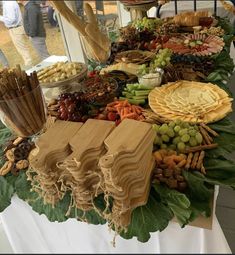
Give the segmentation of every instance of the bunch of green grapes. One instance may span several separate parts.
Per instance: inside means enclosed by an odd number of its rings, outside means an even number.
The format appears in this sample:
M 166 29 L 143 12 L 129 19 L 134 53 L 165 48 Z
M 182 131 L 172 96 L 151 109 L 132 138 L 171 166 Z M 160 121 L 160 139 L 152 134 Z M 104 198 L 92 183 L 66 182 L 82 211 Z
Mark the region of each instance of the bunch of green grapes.
M 153 70 L 157 68 L 158 67 L 163 68 L 167 66 L 168 65 L 169 65 L 171 59 L 172 53 L 172 51 L 170 49 L 166 48 L 164 49 L 160 49 L 158 53 L 159 54 L 156 54 L 155 58 L 151 61 L 150 65 L 150 69 Z
M 162 149 L 166 149 L 168 148 L 173 150 L 177 150 L 181 152 L 183 152 L 186 148 L 201 145 L 203 138 L 201 134 L 197 125 L 193 125 L 186 122 L 183 122 L 179 120 L 176 120 L 171 122 L 167 124 L 159 125 L 153 124 L 153 128 L 156 132 L 156 136 L 154 142 L 154 144 L 158 146 Z
M 144 17 L 143 19 L 139 19 L 133 22 L 132 25 L 134 27 L 139 30 L 144 30 L 146 29 L 151 31 L 155 30 L 158 26 L 162 24 L 164 22 L 161 19 L 157 18 L 150 18 Z

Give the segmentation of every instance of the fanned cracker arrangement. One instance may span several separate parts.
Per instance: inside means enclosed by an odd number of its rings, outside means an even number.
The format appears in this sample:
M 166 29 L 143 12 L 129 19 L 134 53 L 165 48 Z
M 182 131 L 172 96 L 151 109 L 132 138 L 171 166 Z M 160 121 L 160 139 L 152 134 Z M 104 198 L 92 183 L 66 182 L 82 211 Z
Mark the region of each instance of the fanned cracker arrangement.
M 180 120 L 192 123 L 209 123 L 217 121 L 225 117 L 228 113 L 232 111 L 232 100 L 226 92 L 222 89 L 215 85 L 211 83 L 203 83 L 192 81 L 185 81 L 184 80 L 171 83 L 169 83 L 160 87 L 157 87 L 149 93 L 149 104 L 152 110 L 156 113 L 165 118 L 169 120 L 173 120 L 180 119 Z

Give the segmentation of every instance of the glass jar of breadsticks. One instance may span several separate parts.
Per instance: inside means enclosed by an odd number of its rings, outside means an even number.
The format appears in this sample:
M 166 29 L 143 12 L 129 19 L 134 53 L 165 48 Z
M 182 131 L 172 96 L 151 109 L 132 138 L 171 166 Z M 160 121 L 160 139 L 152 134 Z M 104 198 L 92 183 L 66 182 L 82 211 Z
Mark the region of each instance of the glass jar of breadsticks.
M 36 73 L 34 72 L 28 75 L 18 67 L 19 68 L 13 69 L 3 69 L 0 73 L 0 119 L 15 135 L 23 137 L 29 137 L 37 134 L 43 129 L 46 122 L 46 107 L 45 102 L 39 82 Z

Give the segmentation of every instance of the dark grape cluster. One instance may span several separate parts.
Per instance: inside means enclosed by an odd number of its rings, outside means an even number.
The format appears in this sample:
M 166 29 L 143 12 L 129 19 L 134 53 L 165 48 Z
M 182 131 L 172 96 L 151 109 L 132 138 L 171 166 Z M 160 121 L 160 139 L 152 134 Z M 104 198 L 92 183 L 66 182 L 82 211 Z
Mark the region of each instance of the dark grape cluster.
M 172 64 L 177 63 L 201 63 L 203 61 L 202 58 L 198 57 L 199 56 L 189 55 L 183 55 L 173 54 L 171 58 L 171 63 L 174 63 Z
M 62 120 L 78 122 L 84 122 L 88 119 L 87 112 L 88 111 L 87 107 L 87 103 L 84 99 L 83 94 L 82 92 L 76 92 L 74 93 L 65 93 L 60 95 L 58 99 L 59 107 L 59 118 Z

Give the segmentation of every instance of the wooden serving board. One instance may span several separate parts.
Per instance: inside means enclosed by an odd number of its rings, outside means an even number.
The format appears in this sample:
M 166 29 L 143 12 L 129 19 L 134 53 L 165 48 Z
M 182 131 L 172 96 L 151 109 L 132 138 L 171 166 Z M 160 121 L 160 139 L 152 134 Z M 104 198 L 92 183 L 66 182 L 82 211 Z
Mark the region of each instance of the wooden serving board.
M 60 155 L 64 153 L 66 155 L 68 150 L 69 150 L 68 146 L 71 139 L 76 133 L 82 127 L 83 123 L 66 121 L 62 121 L 58 120 L 43 134 L 40 137 L 35 143 L 36 146 L 38 150 L 37 149 L 37 154 L 30 157 L 30 163 L 33 167 L 38 168 L 45 166 L 46 162 L 46 161 L 51 160 L 51 162 L 53 158 L 53 162 L 56 158 L 59 160 L 56 154 L 60 154 Z
M 96 151 L 99 152 L 102 148 L 105 139 L 115 127 L 115 123 L 113 122 L 101 120 L 92 119 L 88 119 L 84 125 L 82 127 L 76 134 L 69 142 L 70 145 L 73 152 L 69 157 L 70 159 L 75 157 L 78 161 L 82 155 L 85 154 Z
M 155 135 L 153 130 L 150 130 L 150 131 L 143 140 L 139 141 L 139 143 L 136 149 L 131 152 L 129 151 L 120 151 L 112 154 L 108 149 L 108 152 L 107 153 L 99 162 L 102 167 L 109 167 L 113 166 L 119 162 L 120 161 L 127 159 L 128 161 L 135 160 L 134 158 L 137 157 L 145 152 L 148 148 L 152 148 L 153 143 Z
M 151 146 L 150 149 L 145 151 L 146 152 L 142 155 L 140 155 L 132 160 L 131 161 L 127 158 L 124 160 L 120 161 L 118 160 L 117 164 L 116 164 L 109 168 L 105 168 L 101 166 L 101 170 L 102 168 L 103 172 L 108 171 L 114 182 L 123 180 L 128 176 L 132 175 L 133 174 L 137 179 L 138 177 L 139 171 L 141 174 L 141 168 L 140 170 L 138 169 L 142 166 L 143 167 L 145 166 L 147 162 L 149 162 L 152 155 Z M 144 161 L 144 166 L 143 164 Z
M 139 144 L 145 137 L 152 128 L 152 126 L 148 123 L 138 121 L 129 119 L 124 119 L 114 131 L 105 139 L 104 143 L 110 154 L 112 154 L 120 152 L 129 152 L 131 153 L 135 151 Z

